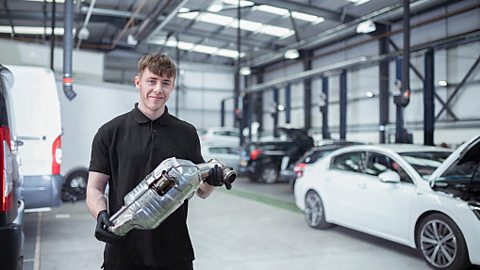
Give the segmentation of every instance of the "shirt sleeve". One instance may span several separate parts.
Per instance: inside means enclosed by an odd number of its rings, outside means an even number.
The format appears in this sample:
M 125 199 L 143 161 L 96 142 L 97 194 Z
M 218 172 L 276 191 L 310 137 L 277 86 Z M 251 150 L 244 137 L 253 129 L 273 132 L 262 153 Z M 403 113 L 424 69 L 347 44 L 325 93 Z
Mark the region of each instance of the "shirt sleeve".
M 92 144 L 90 164 L 89 171 L 93 171 L 102 173 L 107 175 L 111 175 L 111 171 L 109 153 L 109 146 L 105 130 L 100 128 L 97 132 L 93 139 Z

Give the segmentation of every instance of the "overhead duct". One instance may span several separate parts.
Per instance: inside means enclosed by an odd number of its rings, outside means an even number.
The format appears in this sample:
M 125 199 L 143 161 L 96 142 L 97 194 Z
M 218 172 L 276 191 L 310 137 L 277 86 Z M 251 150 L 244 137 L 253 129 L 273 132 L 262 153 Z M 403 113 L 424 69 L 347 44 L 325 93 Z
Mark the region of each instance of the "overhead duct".
M 63 64 L 63 90 L 65 95 L 69 100 L 73 100 L 75 98 L 76 94 L 73 90 L 72 60 L 73 40 L 73 0 L 66 0 L 64 4 L 64 33 Z

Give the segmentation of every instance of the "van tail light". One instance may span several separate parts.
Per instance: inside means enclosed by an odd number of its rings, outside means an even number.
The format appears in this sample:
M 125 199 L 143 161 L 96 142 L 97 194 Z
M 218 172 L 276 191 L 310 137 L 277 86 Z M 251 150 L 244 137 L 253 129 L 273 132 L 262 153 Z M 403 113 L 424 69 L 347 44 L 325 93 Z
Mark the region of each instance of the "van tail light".
M 300 163 L 294 166 L 294 171 L 297 177 L 298 178 L 303 176 L 304 170 L 304 169 L 306 165 L 305 163 Z
M 253 150 L 250 154 L 250 159 L 252 160 L 256 160 L 259 156 L 260 155 L 262 154 L 262 150 L 260 149 L 257 149 Z
M 55 140 L 52 147 L 52 174 L 55 175 L 61 174 L 60 173 L 60 169 L 62 156 L 61 141 L 61 135 L 55 139 Z
M 13 202 L 13 180 L 11 174 L 8 162 L 9 154 L 11 150 L 10 135 L 8 127 L 0 126 L 0 141 L 1 145 L 0 158 L 1 180 L 0 187 L 0 212 L 5 212 L 9 211 L 12 206 Z

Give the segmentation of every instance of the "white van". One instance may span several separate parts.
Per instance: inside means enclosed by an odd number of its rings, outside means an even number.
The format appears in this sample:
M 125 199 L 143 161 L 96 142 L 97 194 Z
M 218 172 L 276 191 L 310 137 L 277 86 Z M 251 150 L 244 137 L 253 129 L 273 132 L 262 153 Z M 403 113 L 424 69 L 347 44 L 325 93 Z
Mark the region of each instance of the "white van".
M 50 69 L 41 67 L 19 66 L 7 66 L 11 71 L 16 79 L 12 89 L 12 96 L 16 121 L 16 130 L 18 137 L 25 144 L 19 150 L 22 162 L 21 167 L 24 178 L 21 190 L 21 195 L 27 208 L 53 207 L 61 205 L 61 190 L 63 182 L 63 178 L 60 173 L 61 157 L 61 138 L 62 132 L 59 99 L 54 74 Z

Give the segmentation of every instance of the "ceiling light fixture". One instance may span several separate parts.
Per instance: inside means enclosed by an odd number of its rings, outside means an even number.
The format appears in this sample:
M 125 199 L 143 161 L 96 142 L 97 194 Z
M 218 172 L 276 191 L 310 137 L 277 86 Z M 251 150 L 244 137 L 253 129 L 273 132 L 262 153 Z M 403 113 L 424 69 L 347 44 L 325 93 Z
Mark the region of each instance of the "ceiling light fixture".
M 300 54 L 298 50 L 296 49 L 289 49 L 291 50 L 287 50 L 284 54 L 284 58 L 289 59 L 295 59 L 299 58 Z
M 371 20 L 367 20 L 358 24 L 356 28 L 356 32 L 359 33 L 370 33 L 376 30 L 376 28 L 375 23 Z
M 368 91 L 367 90 L 366 95 L 368 98 L 373 98 L 375 96 L 373 92 L 374 91 Z
M 448 86 L 448 82 L 445 80 L 440 80 L 439 82 L 438 80 L 438 85 L 444 87 Z
M 241 75 L 246 76 L 250 75 L 251 74 L 251 70 L 250 67 L 242 67 L 239 71 Z

